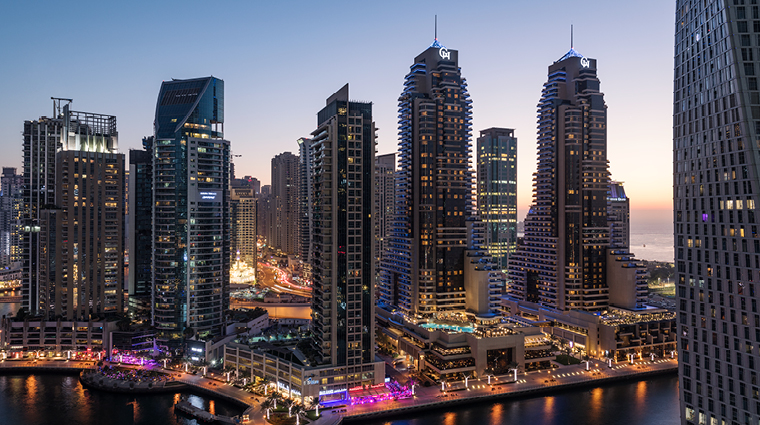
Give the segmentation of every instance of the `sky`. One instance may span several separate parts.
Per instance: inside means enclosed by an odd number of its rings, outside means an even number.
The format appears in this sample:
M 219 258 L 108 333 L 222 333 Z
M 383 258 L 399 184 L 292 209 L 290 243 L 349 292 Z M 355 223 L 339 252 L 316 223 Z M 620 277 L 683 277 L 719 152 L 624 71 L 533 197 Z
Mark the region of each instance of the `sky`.
M 309 135 L 316 127 L 316 115 L 330 95 L 349 82 L 351 99 L 373 102 L 373 115 L 378 129 L 378 154 L 397 151 L 397 103 L 405 76 L 417 55 L 426 49 L 434 40 L 434 15 L 438 16 L 438 40 L 447 47 L 459 51 L 459 63 L 473 102 L 473 143 L 481 130 L 491 127 L 514 128 L 518 143 L 518 220 L 522 220 L 532 200 L 532 175 L 536 167 L 536 108 L 549 66 L 570 49 L 570 24 L 574 26 L 574 48 L 585 56 L 597 59 L 598 75 L 608 108 L 608 156 L 612 178 L 623 182 L 631 200 L 632 227 L 659 226 L 670 232 L 672 224 L 672 93 L 674 1 L 652 0 L 625 2 L 604 0 L 484 1 L 248 1 L 68 2 L 53 1 L 15 2 L 3 5 L 0 26 L 0 166 L 21 167 L 23 121 L 53 114 L 50 97 L 73 98 L 72 110 L 116 115 L 121 152 L 141 148 L 142 136 L 151 135 L 157 95 L 162 81 L 212 75 L 225 81 L 225 138 L 231 141 L 237 176 L 251 175 L 269 184 L 271 157 L 286 151 L 297 153 L 297 138 Z

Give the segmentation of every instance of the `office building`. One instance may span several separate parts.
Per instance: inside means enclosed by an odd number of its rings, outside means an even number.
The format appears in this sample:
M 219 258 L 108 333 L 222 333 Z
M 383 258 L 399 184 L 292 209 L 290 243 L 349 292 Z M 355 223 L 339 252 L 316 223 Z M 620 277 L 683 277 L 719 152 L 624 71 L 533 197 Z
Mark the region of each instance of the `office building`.
M 685 424 L 757 423 L 760 419 L 757 376 L 759 364 L 760 318 L 757 312 L 757 283 L 760 278 L 760 242 L 757 231 L 756 195 L 760 192 L 760 185 L 757 141 L 760 136 L 760 91 L 758 85 L 760 66 L 758 31 L 758 5 L 749 1 L 709 1 L 696 2 L 676 0 L 675 28 L 673 118 L 674 226 L 676 296 L 679 307 L 679 355 L 681 422 Z
M 466 218 L 473 213 L 473 182 L 470 170 L 471 144 L 471 102 L 466 83 L 458 65 L 458 51 L 445 48 L 437 41 L 416 57 L 405 79 L 403 92 L 399 98 L 399 175 L 396 192 L 397 205 L 389 251 L 384 257 L 379 291 L 382 303 L 394 305 L 409 313 L 427 315 L 465 311 L 464 257 L 467 246 Z
M 295 254 L 297 243 L 296 239 L 298 223 L 297 217 L 298 203 L 297 199 L 298 189 L 298 171 L 299 157 L 289 152 L 285 152 L 275 156 L 271 163 L 271 184 L 273 205 L 272 216 L 272 238 L 270 243 L 273 248 L 281 250 L 284 254 Z
M 396 153 L 377 155 L 375 163 L 375 250 L 376 264 L 381 264 L 382 258 L 387 249 L 393 221 L 395 206 Z
M 477 140 L 476 164 L 477 168 L 477 205 L 478 215 L 485 225 L 485 248 L 499 267 L 503 270 L 507 270 L 509 258 L 516 248 L 517 234 L 517 140 L 514 136 L 514 129 L 490 128 L 480 132 L 480 136 Z
M 23 203 L 23 187 L 24 183 L 22 175 L 16 173 L 16 168 L 8 167 L 3 167 L 0 179 L 1 192 L 0 193 L 0 267 L 5 268 L 20 268 L 21 251 L 20 244 L 21 218 L 21 211 Z
M 153 221 L 153 285 L 152 320 L 161 341 L 176 341 L 189 333 L 221 335 L 224 313 L 229 304 L 230 252 L 230 142 L 223 139 L 224 107 L 224 82 L 214 76 L 194 79 L 163 81 L 156 105 L 153 153 L 153 194 L 154 200 Z

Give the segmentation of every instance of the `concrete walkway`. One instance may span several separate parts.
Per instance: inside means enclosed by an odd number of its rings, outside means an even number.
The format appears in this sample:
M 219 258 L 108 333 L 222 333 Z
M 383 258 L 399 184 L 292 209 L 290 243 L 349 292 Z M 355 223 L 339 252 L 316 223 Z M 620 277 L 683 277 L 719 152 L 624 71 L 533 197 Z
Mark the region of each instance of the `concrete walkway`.
M 539 393 L 569 387 L 598 383 L 600 384 L 621 379 L 635 379 L 639 376 L 676 371 L 678 366 L 677 360 L 669 359 L 658 359 L 654 362 L 640 361 L 632 365 L 625 363 L 618 363 L 609 368 L 603 361 L 594 361 L 590 363 L 590 370 L 586 371 L 585 362 L 578 365 L 566 366 L 550 371 L 540 371 L 519 374 L 517 383 L 513 382 L 511 375 L 501 376 L 491 381 L 493 385 L 488 384 L 487 379 L 481 380 L 472 379 L 468 381 L 469 389 L 464 388 L 464 384 L 460 382 L 447 387 L 447 392 L 442 392 L 440 386 L 416 388 L 414 398 L 395 401 L 387 401 L 371 404 L 348 406 L 344 408 L 348 411 L 341 415 L 351 421 L 365 418 L 400 413 L 405 411 L 441 407 L 449 405 Z
M 39 360 L 37 361 L 26 359 L 17 360 L 13 359 L 7 359 L 3 361 L 0 361 L 0 371 L 6 371 L 17 370 L 21 371 L 34 370 L 63 370 L 80 371 L 85 369 L 92 370 L 96 369 L 96 361 L 56 360 Z

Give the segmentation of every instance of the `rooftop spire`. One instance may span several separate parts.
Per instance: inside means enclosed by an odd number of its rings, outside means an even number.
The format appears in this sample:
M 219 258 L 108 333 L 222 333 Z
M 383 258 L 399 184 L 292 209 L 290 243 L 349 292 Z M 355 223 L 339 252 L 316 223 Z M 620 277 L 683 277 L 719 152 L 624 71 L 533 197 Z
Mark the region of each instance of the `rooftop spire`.
M 439 43 L 437 37 L 437 15 L 435 15 L 434 37 L 434 41 L 431 45 L 430 47 L 439 48 L 443 48 L 444 46 Z
M 571 24 L 571 49 L 575 48 L 574 47 L 573 42 L 573 24 Z

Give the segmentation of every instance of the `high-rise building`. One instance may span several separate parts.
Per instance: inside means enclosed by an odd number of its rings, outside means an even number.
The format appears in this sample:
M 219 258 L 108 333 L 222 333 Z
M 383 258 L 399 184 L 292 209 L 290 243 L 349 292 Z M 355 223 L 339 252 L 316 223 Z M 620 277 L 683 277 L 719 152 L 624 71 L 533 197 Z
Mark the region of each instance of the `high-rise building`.
M 123 281 L 123 263 L 118 262 L 119 271 L 113 271 L 113 263 L 105 264 L 105 259 L 113 260 L 113 249 L 121 250 L 117 254 L 123 257 L 123 222 L 123 186 L 104 194 L 92 187 L 99 183 L 88 176 L 104 175 L 106 164 L 99 163 L 89 174 L 69 178 L 77 181 L 63 181 L 63 171 L 57 167 L 73 167 L 73 163 L 93 159 L 95 154 L 108 154 L 97 159 L 102 162 L 110 160 L 108 175 L 123 183 L 123 158 L 117 154 L 118 140 L 115 116 L 74 111 L 70 110 L 71 99 L 55 99 L 53 101 L 53 118 L 44 117 L 24 123 L 24 179 L 21 238 L 22 254 L 22 306 L 29 314 L 52 316 L 56 314 L 86 316 L 92 313 L 120 313 Z M 95 236 L 106 236 L 93 228 L 96 224 L 108 226 L 109 243 L 102 239 L 95 245 Z M 77 205 L 77 209 L 67 203 L 75 196 L 88 197 L 87 204 Z M 119 300 L 117 304 L 111 304 L 114 289 Z M 62 288 L 64 278 L 70 279 L 71 286 Z M 55 305 L 56 301 L 66 306 L 66 313 Z M 64 261 L 71 266 L 71 270 L 63 268 Z M 109 200 L 106 207 L 104 197 L 121 199 Z M 73 232 L 74 221 L 81 227 Z M 88 235 L 86 240 L 79 239 L 79 235 Z M 84 254 L 91 256 L 79 256 L 79 249 Z M 88 210 L 87 216 L 79 215 Z M 121 166 L 121 171 L 112 169 Z M 104 252 L 108 244 L 108 255 Z
M 607 213 L 610 231 L 610 247 L 615 248 L 623 248 L 628 249 L 630 246 L 630 210 L 629 201 L 624 189 L 623 182 L 611 181 L 609 187 L 609 191 L 607 201 Z
M 270 243 L 274 248 L 282 251 L 287 254 L 296 254 L 296 239 L 298 223 L 297 217 L 298 203 L 297 199 L 298 189 L 298 177 L 299 157 L 289 152 L 285 152 L 275 156 L 271 163 L 271 183 L 273 204 L 272 219 L 272 239 Z
M 152 318 L 161 340 L 178 340 L 187 328 L 199 334 L 220 334 L 225 311 L 229 304 L 230 252 L 230 142 L 223 139 L 224 107 L 224 81 L 213 77 L 166 81 L 162 83 L 156 107 L 153 152 L 153 289 Z
M 466 218 L 473 212 L 473 182 L 470 170 L 471 144 L 471 102 L 466 83 L 458 65 L 458 51 L 447 49 L 437 41 L 416 57 L 405 79 L 404 89 L 399 99 L 399 177 L 397 181 L 397 205 L 389 251 L 384 257 L 380 282 L 381 301 L 400 307 L 403 311 L 428 315 L 443 312 L 463 312 L 465 308 L 464 257 L 467 246 Z
M 477 206 L 478 214 L 485 226 L 485 234 L 484 247 L 492 257 L 494 262 L 503 270 L 507 270 L 509 257 L 515 250 L 517 239 L 517 140 L 514 136 L 514 129 L 490 128 L 481 131 L 476 150 L 477 160 Z
M 760 192 L 760 182 L 757 140 L 760 136 L 760 92 L 758 84 L 760 65 L 758 30 L 758 6 L 755 2 L 710 0 L 699 2 L 676 0 L 673 110 L 674 234 L 676 273 L 676 295 L 679 307 L 679 355 L 681 422 L 687 424 L 757 423 L 760 418 L 760 406 L 757 402 L 757 368 L 759 364 L 760 319 L 757 313 L 757 283 L 760 278 L 760 242 L 757 231 L 756 195 Z
M 374 260 L 373 197 L 374 187 L 373 183 L 375 148 L 375 127 L 372 117 L 372 104 L 349 101 L 349 88 L 347 84 L 326 100 L 326 106 L 318 114 L 318 125 L 312 136 L 314 202 L 313 207 L 314 232 L 313 239 L 313 275 L 312 322 L 315 346 L 322 363 L 342 366 L 374 363 L 375 344 L 374 285 L 375 264 Z
M 298 226 L 296 230 L 296 237 L 298 246 L 296 250 L 303 265 L 304 276 L 309 279 L 311 275 L 312 247 L 313 221 L 311 208 L 313 203 L 313 160 L 311 143 L 311 139 L 307 138 L 300 138 L 297 142 L 299 146 L 299 156 L 298 173 L 297 214 Z
M 377 156 L 375 162 L 375 250 L 376 264 L 381 264 L 382 258 L 388 247 L 395 207 L 396 153 Z
M 91 146 L 78 150 L 63 150 L 56 155 L 56 205 L 41 209 L 41 224 L 40 287 L 48 286 L 50 296 L 49 319 L 62 318 L 68 320 L 88 320 L 91 315 L 123 314 L 125 215 L 124 155 L 116 152 L 117 146 L 114 142 L 111 146 Z M 105 120 L 97 123 L 79 121 L 78 126 L 86 125 L 92 133 L 107 138 L 116 138 L 115 117 L 109 117 Z
M 128 216 L 129 232 L 129 264 L 128 283 L 129 306 L 131 313 L 149 317 L 152 292 L 153 230 L 152 222 L 153 214 L 153 136 L 143 138 L 143 150 L 129 150 L 129 200 L 128 205 L 130 212 Z
M 247 188 L 231 188 L 231 231 L 232 261 L 244 261 L 248 266 L 255 269 L 257 264 L 257 258 L 256 199 L 254 195 L 252 186 Z
M 602 313 L 612 304 L 625 308 L 641 308 L 646 297 L 645 283 L 626 246 L 610 252 L 610 224 L 608 216 L 608 192 L 610 188 L 607 155 L 606 119 L 607 111 L 596 70 L 597 61 L 583 56 L 572 49 L 550 66 L 538 108 L 538 165 L 533 184 L 533 203 L 526 217 L 524 238 L 509 264 L 510 284 L 508 292 L 511 297 L 561 311 L 576 310 Z
M 267 245 L 271 247 L 272 233 L 272 224 L 273 220 L 272 215 L 273 203 L 271 193 L 271 185 L 265 185 L 261 187 L 261 192 L 257 199 L 257 225 L 258 235 L 263 237 L 266 241 Z
M 21 219 L 21 211 L 23 203 L 23 175 L 16 173 L 16 168 L 7 167 L 3 167 L 0 179 L 1 192 L 0 193 L 0 267 L 7 268 L 14 268 L 20 265 L 21 254 L 20 241 Z
M 251 188 L 255 197 L 257 197 L 260 193 L 260 181 L 252 176 L 245 176 L 241 178 L 234 178 L 232 181 L 232 188 Z

